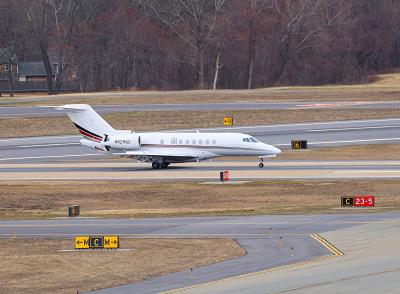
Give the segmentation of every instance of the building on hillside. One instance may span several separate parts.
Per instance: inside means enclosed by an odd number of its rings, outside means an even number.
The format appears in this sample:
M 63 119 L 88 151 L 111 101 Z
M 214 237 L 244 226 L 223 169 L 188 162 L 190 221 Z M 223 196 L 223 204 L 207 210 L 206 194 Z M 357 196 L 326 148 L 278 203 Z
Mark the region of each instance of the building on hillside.
M 15 92 L 46 92 L 48 87 L 47 82 L 47 75 L 43 61 L 19 61 L 15 53 L 12 59 L 11 68 L 13 80 L 13 87 Z M 0 48 L 0 92 L 9 92 L 8 71 L 10 66 L 8 50 Z M 64 65 L 65 70 L 61 75 L 60 91 L 78 91 L 78 84 L 73 65 L 67 66 Z M 55 87 L 60 68 L 58 63 L 53 62 L 51 65 L 52 69 L 53 87 Z
M 26 62 L 19 62 L 18 65 L 18 72 L 17 70 L 18 81 L 22 82 L 31 81 L 46 81 L 47 77 L 47 75 L 44 64 L 42 61 L 38 61 L 32 62 L 33 61 L 30 61 Z M 52 64 L 52 74 L 54 81 L 56 77 L 56 75 L 58 72 L 58 65 L 56 64 Z
M 0 81 L 8 81 L 8 73 L 10 65 L 11 67 L 11 71 L 14 79 L 16 78 L 18 69 L 18 60 L 16 54 L 14 53 L 11 59 L 11 65 L 10 62 L 9 57 L 10 55 L 7 49 L 3 48 L 0 48 Z

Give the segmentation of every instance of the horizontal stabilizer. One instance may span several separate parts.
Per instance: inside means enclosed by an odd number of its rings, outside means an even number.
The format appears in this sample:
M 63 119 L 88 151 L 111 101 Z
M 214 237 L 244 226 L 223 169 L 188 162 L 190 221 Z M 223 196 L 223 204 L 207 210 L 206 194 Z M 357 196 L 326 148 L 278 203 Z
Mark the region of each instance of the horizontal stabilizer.
M 41 107 L 48 108 L 52 108 L 56 110 L 65 111 L 71 111 L 73 112 L 78 111 L 82 111 L 87 110 L 87 109 L 86 105 L 80 104 L 66 104 L 68 105 L 56 106 L 39 106 Z

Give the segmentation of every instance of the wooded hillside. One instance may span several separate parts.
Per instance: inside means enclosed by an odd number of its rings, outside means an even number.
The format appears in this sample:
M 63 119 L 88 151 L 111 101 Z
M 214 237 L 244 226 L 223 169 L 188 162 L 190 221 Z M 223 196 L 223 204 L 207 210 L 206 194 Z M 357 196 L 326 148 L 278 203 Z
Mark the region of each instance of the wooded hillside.
M 254 88 L 276 85 L 347 83 L 363 81 L 368 74 L 400 66 L 400 1 L 392 0 L 112 0 L 0 0 L 0 48 L 5 48 L 10 64 L 15 53 L 19 60 L 42 60 L 49 75 L 48 84 L 61 83 L 69 71 L 76 78 L 82 91 L 137 88 L 141 90 L 148 89 Z M 51 77 L 51 66 L 54 62 L 60 65 L 56 82 Z

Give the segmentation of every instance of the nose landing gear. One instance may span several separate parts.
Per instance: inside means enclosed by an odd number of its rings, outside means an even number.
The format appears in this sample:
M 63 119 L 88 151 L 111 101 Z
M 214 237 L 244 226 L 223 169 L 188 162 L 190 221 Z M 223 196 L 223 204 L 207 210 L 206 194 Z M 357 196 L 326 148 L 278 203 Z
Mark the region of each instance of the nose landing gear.
M 263 158 L 260 158 L 259 168 L 263 168 L 264 166 L 263 162 Z

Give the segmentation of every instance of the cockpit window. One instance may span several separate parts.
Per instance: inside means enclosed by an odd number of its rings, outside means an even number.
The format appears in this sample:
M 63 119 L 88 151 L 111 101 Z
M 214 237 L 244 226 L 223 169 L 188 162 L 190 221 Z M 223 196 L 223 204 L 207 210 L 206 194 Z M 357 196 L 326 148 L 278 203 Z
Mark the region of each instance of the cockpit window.
M 252 137 L 250 137 L 250 139 L 252 142 L 257 143 L 258 141 L 258 140 Z
M 243 142 L 251 142 L 249 138 L 243 138 Z

